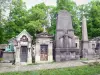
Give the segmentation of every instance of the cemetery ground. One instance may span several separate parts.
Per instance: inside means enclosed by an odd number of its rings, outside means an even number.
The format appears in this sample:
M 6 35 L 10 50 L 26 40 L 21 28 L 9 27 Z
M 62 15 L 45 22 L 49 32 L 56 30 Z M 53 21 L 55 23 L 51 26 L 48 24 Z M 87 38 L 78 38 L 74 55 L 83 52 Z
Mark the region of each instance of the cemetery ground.
M 98 62 L 97 62 L 94 60 L 88 60 L 90 61 L 85 61 L 84 63 L 80 61 L 72 61 L 62 62 L 56 63 L 58 62 L 54 63 L 56 62 L 52 63 L 42 64 L 31 64 L 24 66 L 17 66 L 15 67 L 14 65 L 6 67 L 4 66 L 7 66 L 6 64 L 0 68 L 0 75 L 96 75 L 100 74 L 100 64 L 98 63 L 99 61 L 100 63 L 100 60 L 98 60 Z
M 1 73 L 0 75 L 96 75 L 100 74 L 100 65 L 88 66 L 90 65 L 86 66 L 83 66 L 79 67 L 67 68 L 57 69 L 53 69 L 49 70 L 51 69 L 45 70 L 33 71 L 19 72 L 13 72 L 5 73 Z

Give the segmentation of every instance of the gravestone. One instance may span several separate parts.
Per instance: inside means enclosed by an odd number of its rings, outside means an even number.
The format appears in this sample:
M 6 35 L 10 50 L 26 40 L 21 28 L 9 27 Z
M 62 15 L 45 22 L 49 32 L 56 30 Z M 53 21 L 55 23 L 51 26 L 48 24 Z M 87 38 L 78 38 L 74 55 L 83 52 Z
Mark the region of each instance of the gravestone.
M 64 61 L 72 59 L 70 58 L 72 57 L 76 57 L 74 58 L 75 60 L 77 56 L 76 55 L 80 53 L 77 51 L 80 51 L 76 49 L 75 44 L 75 38 L 74 31 L 72 25 L 72 21 L 71 16 L 69 12 L 65 10 L 61 10 L 58 14 L 57 18 L 56 33 L 56 43 L 55 56 L 55 60 L 58 61 Z M 71 56 L 74 55 L 76 56 Z

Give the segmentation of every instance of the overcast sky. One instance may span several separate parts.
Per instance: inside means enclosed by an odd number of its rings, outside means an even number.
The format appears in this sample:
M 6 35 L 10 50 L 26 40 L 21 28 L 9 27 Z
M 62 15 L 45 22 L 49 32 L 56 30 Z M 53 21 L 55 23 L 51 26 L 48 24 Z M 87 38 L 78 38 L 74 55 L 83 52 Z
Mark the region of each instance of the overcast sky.
M 51 5 L 56 6 L 56 0 L 22 0 L 27 3 L 26 4 L 27 8 L 31 8 L 33 6 L 42 2 L 43 2 L 47 5 Z M 75 1 L 77 5 L 85 4 L 89 2 L 91 0 L 73 0 Z

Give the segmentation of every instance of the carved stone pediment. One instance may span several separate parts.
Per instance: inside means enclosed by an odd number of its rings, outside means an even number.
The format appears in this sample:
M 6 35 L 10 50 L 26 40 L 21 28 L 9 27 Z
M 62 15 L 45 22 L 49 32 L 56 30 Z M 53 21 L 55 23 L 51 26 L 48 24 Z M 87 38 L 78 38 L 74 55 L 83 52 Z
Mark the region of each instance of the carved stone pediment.
M 28 42 L 28 38 L 24 35 L 20 38 L 20 41 L 24 42 Z
M 48 37 L 52 38 L 53 36 L 48 34 L 47 32 L 42 32 L 44 33 L 36 34 L 38 35 L 35 37 L 39 38 L 44 37 Z
M 16 36 L 16 40 L 19 41 L 27 42 L 32 41 L 32 36 L 25 30 L 23 30 L 20 34 Z

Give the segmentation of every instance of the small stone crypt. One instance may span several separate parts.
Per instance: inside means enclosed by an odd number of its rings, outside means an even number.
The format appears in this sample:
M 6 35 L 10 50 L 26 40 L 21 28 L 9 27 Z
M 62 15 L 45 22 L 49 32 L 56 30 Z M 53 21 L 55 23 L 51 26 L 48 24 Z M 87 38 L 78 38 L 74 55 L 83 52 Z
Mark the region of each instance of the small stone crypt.
M 25 30 L 24 30 L 17 36 L 16 37 L 14 41 L 15 57 L 15 63 L 18 64 L 31 64 L 32 62 L 32 36 Z
M 35 53 L 35 62 L 38 63 L 52 62 L 53 62 L 53 39 L 52 41 L 53 36 L 48 34 L 47 32 L 42 32 L 44 33 L 37 34 L 36 38 L 36 42 Z

